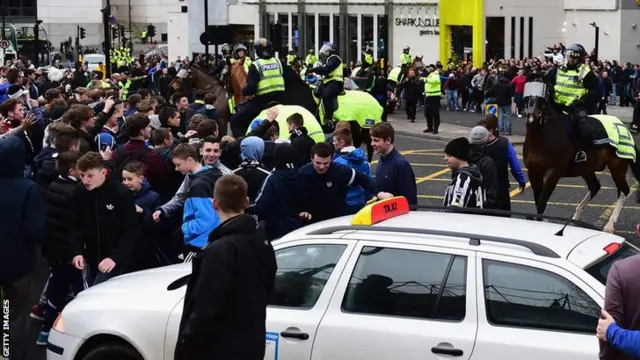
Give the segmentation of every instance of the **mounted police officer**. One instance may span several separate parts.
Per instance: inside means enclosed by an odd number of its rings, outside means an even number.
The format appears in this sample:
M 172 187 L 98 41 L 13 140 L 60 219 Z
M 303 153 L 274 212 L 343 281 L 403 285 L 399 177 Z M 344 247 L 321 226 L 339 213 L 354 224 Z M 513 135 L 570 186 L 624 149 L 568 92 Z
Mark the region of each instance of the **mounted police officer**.
M 290 49 L 287 56 L 286 57 L 286 64 L 291 67 L 292 67 L 297 59 L 297 56 L 294 50 L 292 49 Z
M 308 54 L 305 60 L 306 67 L 313 67 L 318 61 L 318 59 L 316 55 L 315 54 L 315 50 L 312 48 L 310 48 L 308 52 Z
M 406 45 L 403 49 L 403 53 L 402 53 L 400 58 L 401 70 L 400 74 L 397 79 L 397 82 L 400 83 L 403 79 L 404 75 L 410 67 L 412 63 L 412 57 L 410 54 L 410 47 Z
M 320 60 L 323 65 L 307 70 L 307 73 L 315 73 L 322 76 L 322 86 L 320 90 L 322 96 L 322 100 L 324 112 L 324 124 L 329 130 L 333 128 L 333 112 L 337 110 L 338 104 L 337 97 L 344 89 L 344 63 L 337 53 L 337 46 L 331 42 L 323 45 L 319 52 Z
M 362 57 L 360 69 L 357 75 L 361 76 L 367 72 L 373 65 L 374 61 L 373 54 L 373 49 L 370 47 L 368 47 L 362 55 Z
M 234 53 L 236 61 L 241 61 L 244 57 L 244 65 L 243 65 L 246 73 L 248 73 L 250 65 L 251 65 L 252 61 L 250 57 L 251 56 L 247 56 L 248 51 L 246 46 L 244 44 L 240 43 L 234 46 Z
M 554 91 L 554 101 L 557 106 L 559 111 L 568 115 L 572 122 L 577 132 L 578 142 L 578 147 L 575 159 L 576 163 L 583 162 L 587 160 L 586 152 L 582 150 L 584 145 L 589 143 L 591 135 L 587 119 L 587 115 L 596 113 L 595 109 L 591 105 L 596 104 L 599 97 L 599 79 L 584 62 L 587 53 L 583 46 L 576 44 L 572 44 L 566 48 L 565 53 L 566 59 L 566 63 L 545 75 L 545 81 L 553 87 Z
M 264 38 L 259 38 L 255 44 L 255 51 L 258 58 L 249 67 L 246 86 L 242 90 L 243 95 L 252 98 L 230 119 L 231 125 L 231 129 L 234 137 L 238 137 L 244 135 L 252 120 L 273 102 L 280 103 L 284 97 L 285 85 L 283 74 L 283 66 L 278 58 L 273 56 L 273 50 L 272 43 Z

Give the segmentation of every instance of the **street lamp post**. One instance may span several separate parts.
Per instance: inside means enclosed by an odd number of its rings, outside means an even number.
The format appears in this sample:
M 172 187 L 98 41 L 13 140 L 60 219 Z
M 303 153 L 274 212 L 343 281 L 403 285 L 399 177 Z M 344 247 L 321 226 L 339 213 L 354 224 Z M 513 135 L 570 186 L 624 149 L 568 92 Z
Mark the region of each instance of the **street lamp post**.
M 5 38 L 6 15 L 6 14 L 8 10 L 8 0 L 3 0 L 2 3 L 1 9 L 2 13 L 2 24 L 1 35 L 2 39 L 0 40 L 4 40 Z M 4 60 L 6 53 L 6 49 L 2 49 L 3 55 L 3 62 L 7 60 Z M 5 63 L 1 64 L 0 65 L 5 65 L 3 64 Z
M 595 42 L 594 51 L 595 59 L 592 60 L 597 62 L 599 57 L 599 26 L 595 23 L 597 22 L 593 22 L 589 24 L 594 27 L 595 31 Z
M 110 27 L 109 23 L 111 14 L 110 11 L 110 0 L 106 0 L 106 6 L 102 9 L 103 17 L 104 44 L 103 50 L 105 57 L 105 64 L 106 74 L 104 74 L 104 78 L 109 78 L 111 75 L 111 63 L 110 52 L 111 46 L 110 31 Z
M 204 0 L 204 27 L 205 27 L 204 31 L 208 38 L 209 30 L 208 11 L 208 0 Z M 205 46 L 205 57 L 207 64 L 209 60 L 209 54 L 208 39 L 207 40 L 207 44 L 203 46 Z

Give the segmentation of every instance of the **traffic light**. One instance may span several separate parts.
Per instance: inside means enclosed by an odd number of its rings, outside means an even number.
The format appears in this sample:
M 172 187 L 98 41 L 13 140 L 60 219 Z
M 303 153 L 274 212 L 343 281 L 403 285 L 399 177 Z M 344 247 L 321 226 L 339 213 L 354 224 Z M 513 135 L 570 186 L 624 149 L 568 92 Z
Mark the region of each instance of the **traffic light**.
M 147 36 L 152 38 L 153 37 L 156 35 L 156 28 L 153 24 L 149 24 L 147 27 Z
M 119 25 L 120 35 L 122 37 L 126 36 L 125 35 L 125 29 L 124 25 Z
M 112 39 L 114 39 L 118 38 L 118 29 L 114 27 L 111 28 L 112 32 Z
M 86 37 L 86 32 L 85 28 L 81 27 L 80 28 L 80 37 L 81 39 L 85 39 Z

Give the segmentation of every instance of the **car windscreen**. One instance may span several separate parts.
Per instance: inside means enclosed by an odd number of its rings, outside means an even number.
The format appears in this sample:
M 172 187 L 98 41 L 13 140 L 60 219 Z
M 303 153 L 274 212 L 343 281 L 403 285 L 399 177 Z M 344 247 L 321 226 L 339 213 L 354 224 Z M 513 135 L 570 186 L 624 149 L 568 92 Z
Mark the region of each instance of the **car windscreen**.
M 614 262 L 637 254 L 640 252 L 638 248 L 626 242 L 625 241 L 620 248 L 609 256 L 604 258 L 586 269 L 585 270 L 603 284 L 606 284 L 607 277 L 610 270 Z

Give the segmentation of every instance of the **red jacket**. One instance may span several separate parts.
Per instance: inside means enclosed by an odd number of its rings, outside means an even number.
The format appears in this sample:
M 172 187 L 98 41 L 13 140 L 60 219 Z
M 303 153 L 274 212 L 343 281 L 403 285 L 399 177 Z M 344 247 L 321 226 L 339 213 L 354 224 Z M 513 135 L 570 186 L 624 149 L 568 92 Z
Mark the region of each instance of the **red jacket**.
M 515 91 L 513 91 L 517 94 L 521 94 L 524 92 L 524 88 L 525 84 L 527 81 L 527 77 L 523 75 L 521 76 L 517 76 L 512 79 L 511 82 L 515 87 Z
M 171 169 L 169 169 L 159 153 L 154 151 L 148 151 L 139 161 L 145 165 L 145 176 L 152 188 L 156 191 L 164 189 L 171 184 Z M 136 139 L 132 139 L 124 145 L 121 150 L 114 151 L 111 160 L 115 163 L 119 162 L 118 161 L 119 154 L 133 154 L 139 151 L 145 145 L 144 141 Z

